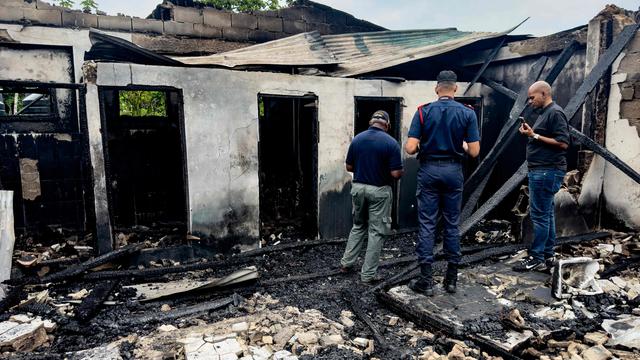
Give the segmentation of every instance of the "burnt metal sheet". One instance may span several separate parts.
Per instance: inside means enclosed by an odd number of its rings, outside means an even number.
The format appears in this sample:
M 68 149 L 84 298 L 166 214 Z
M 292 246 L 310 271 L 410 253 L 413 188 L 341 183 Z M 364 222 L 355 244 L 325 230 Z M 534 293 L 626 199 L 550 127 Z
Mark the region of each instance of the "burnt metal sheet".
M 248 65 L 311 66 L 337 64 L 338 61 L 331 51 L 326 46 L 321 35 L 316 31 L 304 33 L 228 52 L 206 56 L 184 57 L 178 57 L 174 58 L 185 64 L 192 65 L 217 65 L 231 68 L 239 66 Z
M 384 31 L 333 35 L 321 35 L 315 31 L 297 35 L 221 54 L 201 57 L 175 58 L 187 65 L 209 65 L 231 67 L 251 65 L 267 65 L 310 66 L 336 65 L 326 72 L 332 76 L 347 77 L 367 73 L 408 62 L 431 57 L 483 40 L 502 37 L 514 30 L 518 26 L 503 32 L 475 32 L 459 31 L 455 28 L 416 30 Z
M 177 66 L 184 66 L 184 64 L 168 57 L 160 55 L 148 50 L 142 48 L 126 40 L 116 37 L 108 35 L 95 29 L 91 29 L 89 35 L 92 46 L 88 52 L 85 52 L 85 60 L 95 60 L 118 61 L 143 64 L 152 65 Z

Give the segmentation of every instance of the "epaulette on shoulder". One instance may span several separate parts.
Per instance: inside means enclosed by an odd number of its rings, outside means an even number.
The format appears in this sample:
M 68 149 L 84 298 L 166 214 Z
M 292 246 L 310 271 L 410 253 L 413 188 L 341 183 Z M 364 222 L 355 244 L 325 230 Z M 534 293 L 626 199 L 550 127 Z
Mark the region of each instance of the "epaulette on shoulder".
M 424 125 L 424 117 L 422 112 L 422 108 L 423 108 L 429 105 L 431 103 L 426 103 L 419 106 L 418 107 L 417 111 L 419 115 L 421 125 Z
M 472 110 L 475 110 L 473 106 L 469 104 L 463 104 L 464 106 Z

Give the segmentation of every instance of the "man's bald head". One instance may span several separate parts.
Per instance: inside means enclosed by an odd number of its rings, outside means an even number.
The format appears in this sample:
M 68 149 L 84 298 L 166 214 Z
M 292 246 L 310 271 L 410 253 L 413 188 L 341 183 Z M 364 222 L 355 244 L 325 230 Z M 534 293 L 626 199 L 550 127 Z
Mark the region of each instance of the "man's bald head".
M 528 90 L 528 100 L 531 105 L 535 108 L 543 108 L 552 102 L 552 90 L 550 84 L 544 81 L 537 81 L 530 86 Z

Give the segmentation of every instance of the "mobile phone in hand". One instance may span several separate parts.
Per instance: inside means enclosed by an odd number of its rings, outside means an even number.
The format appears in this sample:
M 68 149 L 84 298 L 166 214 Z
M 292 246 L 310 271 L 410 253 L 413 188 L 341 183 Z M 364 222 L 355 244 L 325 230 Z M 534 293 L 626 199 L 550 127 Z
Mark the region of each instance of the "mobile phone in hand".
M 526 123 L 525 119 L 522 117 L 518 117 L 518 119 L 522 125 L 523 124 Z

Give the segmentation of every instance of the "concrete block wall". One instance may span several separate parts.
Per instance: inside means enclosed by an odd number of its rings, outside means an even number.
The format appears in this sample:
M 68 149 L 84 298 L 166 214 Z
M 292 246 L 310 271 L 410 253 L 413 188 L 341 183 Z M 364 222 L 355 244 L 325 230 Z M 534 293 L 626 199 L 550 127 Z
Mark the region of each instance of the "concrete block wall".
M 125 16 L 113 16 L 88 14 L 78 11 L 73 11 L 52 5 L 42 0 L 1 0 L 0 5 L 0 23 L 17 23 L 61 27 L 84 28 L 97 28 L 103 30 L 137 33 L 161 34 L 174 36 L 213 39 L 219 39 L 228 41 L 261 43 L 300 33 L 317 30 L 322 34 L 333 34 L 384 30 L 384 28 L 356 18 L 351 15 L 320 4 L 304 0 L 298 2 L 295 6 L 275 11 L 261 11 L 249 13 L 237 13 L 211 8 L 200 8 L 175 6 L 170 3 L 161 4 L 153 13 L 154 19 L 143 19 Z

